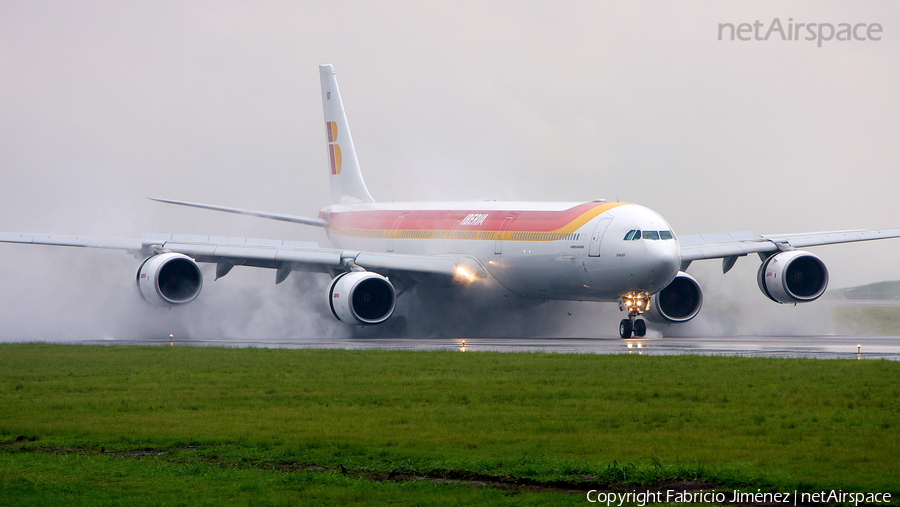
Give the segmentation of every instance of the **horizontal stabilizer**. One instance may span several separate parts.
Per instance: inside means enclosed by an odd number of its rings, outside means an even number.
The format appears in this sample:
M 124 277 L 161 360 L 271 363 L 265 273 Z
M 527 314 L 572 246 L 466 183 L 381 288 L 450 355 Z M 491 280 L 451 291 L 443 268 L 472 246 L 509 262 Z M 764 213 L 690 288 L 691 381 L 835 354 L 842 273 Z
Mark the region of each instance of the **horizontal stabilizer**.
M 262 218 L 289 222 L 322 227 L 326 227 L 326 223 L 323 219 L 281 214 L 241 209 L 188 202 L 154 198 L 148 199 L 159 202 L 178 205 L 218 211 Z

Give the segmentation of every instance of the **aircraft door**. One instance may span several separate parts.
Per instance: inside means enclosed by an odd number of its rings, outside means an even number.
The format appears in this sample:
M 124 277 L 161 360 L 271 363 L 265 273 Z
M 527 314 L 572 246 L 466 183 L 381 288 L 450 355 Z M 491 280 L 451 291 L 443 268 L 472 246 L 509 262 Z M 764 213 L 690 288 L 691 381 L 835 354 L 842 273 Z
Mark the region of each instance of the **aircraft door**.
M 450 253 L 454 253 L 454 243 L 457 238 L 457 232 L 461 222 L 460 220 L 457 220 L 453 226 L 449 234 L 447 251 Z
M 497 236 L 495 242 L 494 253 L 498 255 L 502 253 L 502 246 L 503 236 L 505 232 L 511 223 L 515 218 L 515 216 L 505 218 L 498 231 Z
M 589 248 L 589 256 L 594 257 L 600 256 L 600 248 L 602 239 L 605 232 L 612 220 L 611 218 L 602 218 L 597 224 L 593 232 Z
M 388 252 L 394 252 L 394 240 L 397 230 L 399 230 L 403 220 L 405 216 L 401 215 L 395 221 L 392 226 L 388 236 L 387 249 Z

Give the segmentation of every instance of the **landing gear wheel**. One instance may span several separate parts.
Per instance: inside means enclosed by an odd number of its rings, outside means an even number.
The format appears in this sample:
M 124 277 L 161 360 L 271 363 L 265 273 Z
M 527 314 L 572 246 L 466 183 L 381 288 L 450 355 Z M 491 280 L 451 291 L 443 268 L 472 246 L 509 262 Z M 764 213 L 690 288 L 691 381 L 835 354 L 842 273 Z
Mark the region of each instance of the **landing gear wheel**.
M 632 322 L 628 319 L 624 319 L 620 321 L 619 330 L 620 338 L 625 339 L 631 338 L 633 329 Z
M 638 319 L 634 321 L 633 330 L 634 336 L 639 337 L 644 337 L 646 333 L 646 322 L 642 319 Z

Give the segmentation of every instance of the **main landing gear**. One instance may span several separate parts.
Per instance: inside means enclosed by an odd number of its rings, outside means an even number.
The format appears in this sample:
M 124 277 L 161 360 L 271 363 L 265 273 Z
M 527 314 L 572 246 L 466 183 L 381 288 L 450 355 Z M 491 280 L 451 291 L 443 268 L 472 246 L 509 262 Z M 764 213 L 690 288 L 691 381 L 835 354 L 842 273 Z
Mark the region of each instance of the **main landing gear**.
M 646 335 L 646 322 L 642 319 L 638 318 L 643 312 L 649 309 L 650 305 L 650 298 L 649 294 L 643 293 L 630 293 L 618 299 L 620 311 L 628 311 L 628 319 L 622 319 L 619 326 L 619 330 L 620 338 L 625 339 L 631 338 L 632 334 L 636 337 L 642 337 Z

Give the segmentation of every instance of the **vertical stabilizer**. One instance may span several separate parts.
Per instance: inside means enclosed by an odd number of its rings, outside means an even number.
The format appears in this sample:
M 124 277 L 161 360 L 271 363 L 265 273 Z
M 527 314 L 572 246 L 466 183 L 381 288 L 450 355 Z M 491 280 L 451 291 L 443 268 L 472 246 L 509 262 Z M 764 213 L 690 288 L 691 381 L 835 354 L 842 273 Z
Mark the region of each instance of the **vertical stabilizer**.
M 349 204 L 361 202 L 374 202 L 364 183 L 351 137 L 345 112 L 342 103 L 332 65 L 319 65 L 330 170 L 331 174 L 330 178 L 332 199 L 336 203 Z

